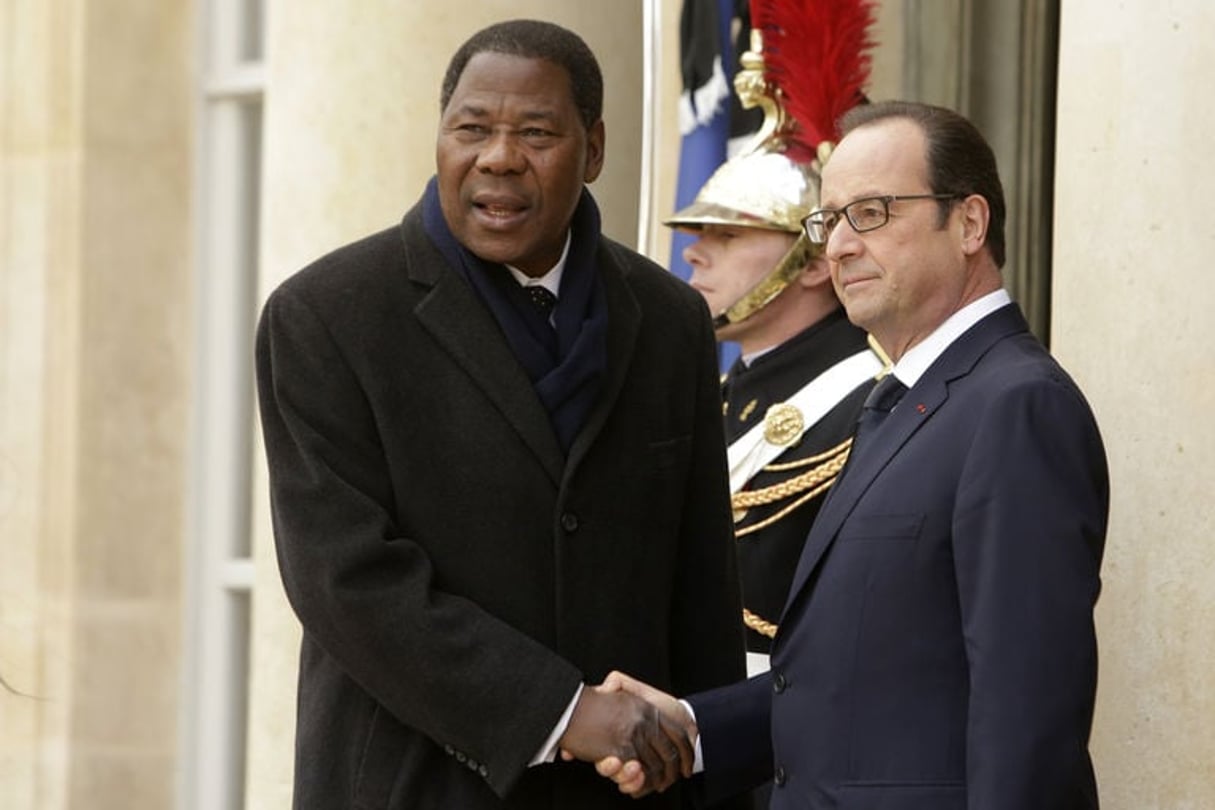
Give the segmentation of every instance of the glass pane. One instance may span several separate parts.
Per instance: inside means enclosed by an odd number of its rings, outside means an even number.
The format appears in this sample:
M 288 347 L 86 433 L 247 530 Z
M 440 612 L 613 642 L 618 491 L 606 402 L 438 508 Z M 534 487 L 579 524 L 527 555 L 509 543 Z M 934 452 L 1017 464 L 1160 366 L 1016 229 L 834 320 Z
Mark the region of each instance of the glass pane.
M 261 62 L 264 57 L 265 17 L 265 0 L 245 0 L 242 4 L 240 25 L 241 33 L 240 41 L 241 45 L 238 56 L 242 62 Z
M 237 147 L 239 154 L 235 156 L 239 167 L 230 210 L 237 219 L 230 232 L 238 243 L 232 246 L 237 258 L 231 314 L 244 316 L 238 320 L 235 316 L 230 325 L 238 337 L 236 349 L 242 356 L 233 358 L 233 368 L 243 368 L 252 355 L 253 327 L 257 314 L 255 309 L 260 229 L 260 180 L 262 148 L 263 105 L 259 99 L 239 103 Z M 229 552 L 234 559 L 248 558 L 252 555 L 251 496 L 249 471 L 246 467 L 233 495 L 240 501 L 239 510 L 242 518 L 233 530 Z M 252 450 L 252 390 L 242 390 L 240 403 L 236 405 L 247 418 L 238 435 L 229 438 L 239 445 L 238 456 L 248 459 Z
M 228 653 L 229 669 L 225 693 L 229 696 L 229 703 L 224 709 L 227 713 L 228 726 L 227 745 L 227 786 L 226 807 L 235 810 L 244 807 L 246 747 L 246 728 L 248 713 L 249 658 L 251 627 L 251 598 L 247 592 L 229 592 L 227 609 Z

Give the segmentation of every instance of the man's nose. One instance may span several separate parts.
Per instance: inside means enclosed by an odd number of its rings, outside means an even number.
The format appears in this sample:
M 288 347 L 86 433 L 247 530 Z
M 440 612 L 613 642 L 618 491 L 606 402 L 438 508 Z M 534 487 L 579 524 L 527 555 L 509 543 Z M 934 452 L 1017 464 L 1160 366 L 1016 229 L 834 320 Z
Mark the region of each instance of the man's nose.
M 683 248 L 682 254 L 683 260 L 688 264 L 694 267 L 703 267 L 705 263 L 704 255 L 699 248 L 700 240 L 696 239 Z
M 837 262 L 844 258 L 854 255 L 862 249 L 863 243 L 859 235 L 846 218 L 841 217 L 829 234 L 825 246 L 824 254 L 831 262 Z
M 502 173 L 519 172 L 523 170 L 525 162 L 516 137 L 513 133 L 505 132 L 494 132 L 485 143 L 478 155 L 477 165 L 480 170 L 497 174 Z

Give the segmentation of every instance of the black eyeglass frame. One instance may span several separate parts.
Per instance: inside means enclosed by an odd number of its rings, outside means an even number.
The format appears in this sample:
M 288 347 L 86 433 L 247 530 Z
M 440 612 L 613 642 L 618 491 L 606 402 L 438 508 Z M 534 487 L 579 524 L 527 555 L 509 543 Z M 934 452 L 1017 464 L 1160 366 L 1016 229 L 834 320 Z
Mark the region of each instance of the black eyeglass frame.
M 856 233 L 865 233 L 880 229 L 890 221 L 890 203 L 898 201 L 930 199 L 940 201 L 961 199 L 962 195 L 954 193 L 940 194 L 888 195 L 881 195 L 857 199 L 838 209 L 820 208 L 811 212 L 801 220 L 802 229 L 809 241 L 814 244 L 824 245 L 843 216 Z M 865 227 L 859 227 L 849 210 L 860 204 L 881 202 L 885 217 L 877 224 Z M 811 220 L 824 214 L 831 214 L 835 216 L 829 228 L 823 221 L 815 224 L 822 229 L 823 234 L 821 240 L 817 239 L 811 229 Z

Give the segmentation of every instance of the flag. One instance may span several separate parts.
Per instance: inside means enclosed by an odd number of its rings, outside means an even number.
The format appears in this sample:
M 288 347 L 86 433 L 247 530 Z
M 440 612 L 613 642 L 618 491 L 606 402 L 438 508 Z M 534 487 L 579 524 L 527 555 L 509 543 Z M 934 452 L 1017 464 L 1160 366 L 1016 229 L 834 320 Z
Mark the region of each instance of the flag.
M 712 173 L 758 129 L 763 117 L 759 109 L 743 110 L 733 89 L 733 79 L 741 55 L 749 45 L 749 0 L 684 0 L 680 20 L 680 46 L 682 86 L 679 108 L 681 139 L 676 195 L 672 212 L 689 205 Z M 670 270 L 686 281 L 691 277 L 691 268 L 683 259 L 683 251 L 694 238 L 676 230 L 672 236 Z M 737 349 L 731 345 L 722 347 L 721 360 L 723 369 L 737 356 Z

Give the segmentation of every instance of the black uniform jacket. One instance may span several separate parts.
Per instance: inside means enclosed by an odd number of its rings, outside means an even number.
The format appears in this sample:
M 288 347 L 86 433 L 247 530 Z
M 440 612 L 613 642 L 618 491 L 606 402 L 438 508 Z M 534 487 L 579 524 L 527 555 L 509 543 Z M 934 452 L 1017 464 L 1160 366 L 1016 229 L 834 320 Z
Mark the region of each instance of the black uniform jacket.
M 609 306 L 608 366 L 603 390 L 566 459 L 536 394 L 492 316 L 464 278 L 446 264 L 425 234 L 416 206 L 401 224 L 331 253 L 287 280 L 268 298 L 258 330 L 257 371 L 278 558 L 287 595 L 302 624 L 294 801 L 297 808 L 574 808 L 676 806 L 679 789 L 635 805 L 583 763 L 528 766 L 582 682 L 597 683 L 614 667 L 679 694 L 742 677 L 742 642 L 713 337 L 701 297 L 661 268 L 603 237 L 597 259 Z
M 850 392 L 782 454 L 749 480 L 743 491 L 748 494 L 771 492 L 764 503 L 737 510 L 738 557 L 743 586 L 743 602 L 750 615 L 774 627 L 783 608 L 804 542 L 839 467 L 846 458 L 850 439 L 861 407 L 873 383 L 870 379 Z M 723 385 L 727 439 L 732 442 L 762 422 L 769 408 L 786 400 L 833 365 L 869 347 L 866 333 L 848 321 L 842 308 L 745 366 L 740 358 L 731 368 Z M 751 628 L 746 631 L 748 649 L 754 652 L 769 652 L 770 637 Z

